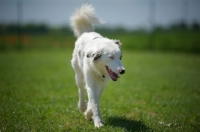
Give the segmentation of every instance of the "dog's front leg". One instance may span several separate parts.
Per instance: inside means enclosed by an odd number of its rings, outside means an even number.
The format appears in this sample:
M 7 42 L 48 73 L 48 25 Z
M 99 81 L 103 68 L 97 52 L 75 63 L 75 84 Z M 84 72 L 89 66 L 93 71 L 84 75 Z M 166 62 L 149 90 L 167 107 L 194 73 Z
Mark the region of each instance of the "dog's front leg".
M 92 116 L 93 114 L 92 118 L 94 122 L 95 127 L 99 127 L 103 126 L 103 123 L 100 112 L 99 101 L 98 93 L 96 89 L 88 87 L 87 89 L 88 95 L 88 101 L 89 99 L 88 103 L 88 107 L 87 112 L 89 109 L 89 112 L 92 112 Z
M 86 86 L 87 90 L 88 98 L 88 103 L 87 112 L 86 110 L 85 115 L 87 119 L 91 119 L 91 116 L 94 122 L 95 127 L 99 127 L 103 126 L 103 123 L 100 112 L 99 100 L 98 93 L 97 89 L 94 87 L 88 85 Z

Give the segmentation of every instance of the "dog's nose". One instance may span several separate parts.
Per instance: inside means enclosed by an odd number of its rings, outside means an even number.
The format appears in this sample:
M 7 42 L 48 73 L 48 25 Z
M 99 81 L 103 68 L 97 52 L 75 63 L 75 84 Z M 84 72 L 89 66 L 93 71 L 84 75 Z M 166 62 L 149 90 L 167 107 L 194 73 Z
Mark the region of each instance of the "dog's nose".
M 124 68 L 123 70 L 122 68 L 119 72 L 121 73 L 119 74 L 124 74 L 125 72 Z

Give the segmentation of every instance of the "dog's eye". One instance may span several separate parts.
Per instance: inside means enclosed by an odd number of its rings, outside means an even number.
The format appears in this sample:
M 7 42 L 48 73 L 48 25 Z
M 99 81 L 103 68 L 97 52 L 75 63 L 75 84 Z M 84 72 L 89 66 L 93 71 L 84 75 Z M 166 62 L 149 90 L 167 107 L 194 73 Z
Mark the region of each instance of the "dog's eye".
M 113 56 L 109 56 L 110 59 L 114 59 L 114 57 Z
M 120 61 L 122 58 L 122 56 L 120 56 Z

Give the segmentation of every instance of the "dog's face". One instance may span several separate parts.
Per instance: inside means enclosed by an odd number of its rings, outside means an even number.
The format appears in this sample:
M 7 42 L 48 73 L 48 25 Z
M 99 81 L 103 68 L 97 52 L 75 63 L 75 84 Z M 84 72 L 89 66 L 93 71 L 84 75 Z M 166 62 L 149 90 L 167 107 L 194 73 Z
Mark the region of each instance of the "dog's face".
M 118 77 L 119 78 L 118 74 L 123 74 L 125 73 L 125 69 L 122 64 L 121 62 L 122 56 L 122 52 L 120 51 L 114 51 L 116 52 L 108 53 L 104 54 L 102 58 L 102 60 L 106 60 L 105 63 L 106 61 L 105 66 L 105 68 L 108 74 L 113 81 L 117 81 Z
M 122 60 L 121 43 L 118 41 L 113 41 L 112 43 L 102 44 L 101 45 L 92 55 L 92 59 L 93 63 L 98 71 L 103 74 L 108 74 L 113 81 L 118 81 L 116 80 L 120 77 L 117 75 L 122 74 L 126 73 L 125 72 L 125 69 L 123 65 L 122 66 L 121 58 Z

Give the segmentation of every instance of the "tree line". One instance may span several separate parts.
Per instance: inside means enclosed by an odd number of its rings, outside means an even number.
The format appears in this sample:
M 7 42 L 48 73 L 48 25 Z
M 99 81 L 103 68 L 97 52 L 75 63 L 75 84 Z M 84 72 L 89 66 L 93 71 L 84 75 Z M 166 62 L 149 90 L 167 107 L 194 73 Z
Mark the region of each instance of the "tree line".
M 30 34 L 42 34 L 55 32 L 54 33 L 60 32 L 58 33 L 72 34 L 72 32 L 69 26 L 62 26 L 57 28 L 49 26 L 45 24 L 28 24 L 20 26 L 21 25 L 15 24 L 0 24 L 0 34 L 23 34 L 21 33 Z M 196 22 L 189 26 L 186 24 L 182 22 L 180 23 L 172 24 L 172 25 L 168 27 L 156 26 L 153 31 L 157 31 L 176 30 L 186 30 L 199 31 L 200 29 L 200 24 Z M 132 30 L 128 30 L 122 27 L 110 28 L 104 27 L 100 27 L 102 28 L 97 28 L 96 30 L 102 33 L 102 32 L 109 33 L 120 33 L 129 32 L 134 31 L 132 32 L 139 31 L 147 31 L 144 29 Z

